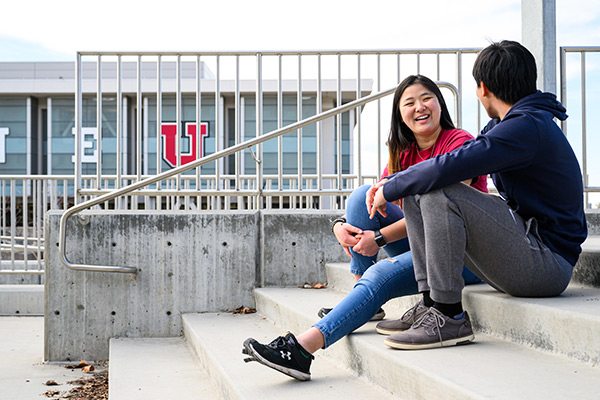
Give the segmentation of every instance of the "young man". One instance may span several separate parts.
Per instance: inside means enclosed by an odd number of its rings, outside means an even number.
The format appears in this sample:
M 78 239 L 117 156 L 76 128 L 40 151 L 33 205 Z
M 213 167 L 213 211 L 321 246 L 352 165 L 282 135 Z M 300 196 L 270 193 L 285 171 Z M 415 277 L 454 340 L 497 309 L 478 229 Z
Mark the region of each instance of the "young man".
M 412 248 L 415 274 L 419 290 L 424 296 L 421 305 L 429 308 L 409 329 L 391 335 L 384 341 L 389 347 L 400 349 L 416 349 L 440 347 L 471 342 L 474 338 L 468 314 L 462 309 L 461 295 L 464 284 L 461 274 L 463 264 L 479 277 L 498 290 L 518 297 L 546 297 L 560 295 L 568 285 L 587 233 L 583 202 L 582 178 L 578 161 L 563 133 L 552 118 L 566 119 L 565 109 L 553 94 L 536 91 L 536 68 L 534 56 L 518 42 L 505 41 L 488 46 L 479 54 L 472 70 L 477 84 L 477 96 L 492 119 L 477 138 L 454 152 L 426 161 L 399 173 L 385 183 L 375 185 L 367 194 L 366 202 L 372 217 L 376 211 L 385 214 L 385 202 L 403 199 L 409 240 Z M 479 192 L 460 182 L 466 179 L 490 173 L 501 197 Z

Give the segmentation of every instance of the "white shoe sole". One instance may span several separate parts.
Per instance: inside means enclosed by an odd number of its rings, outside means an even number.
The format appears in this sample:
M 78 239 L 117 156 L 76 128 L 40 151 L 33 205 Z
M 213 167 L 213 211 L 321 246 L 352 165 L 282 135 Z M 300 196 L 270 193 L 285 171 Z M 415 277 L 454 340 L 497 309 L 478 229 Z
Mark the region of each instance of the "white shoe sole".
M 388 336 L 393 334 L 402 332 L 405 330 L 393 330 L 384 328 L 376 327 L 376 332 L 383 335 L 388 335 Z
M 383 341 L 386 345 L 395 349 L 408 350 L 414 350 L 436 348 L 447 347 L 457 345 L 462 345 L 470 343 L 474 340 L 474 334 L 472 334 L 467 336 L 459 338 L 447 340 L 442 342 L 424 343 L 404 343 L 391 340 L 388 338 Z

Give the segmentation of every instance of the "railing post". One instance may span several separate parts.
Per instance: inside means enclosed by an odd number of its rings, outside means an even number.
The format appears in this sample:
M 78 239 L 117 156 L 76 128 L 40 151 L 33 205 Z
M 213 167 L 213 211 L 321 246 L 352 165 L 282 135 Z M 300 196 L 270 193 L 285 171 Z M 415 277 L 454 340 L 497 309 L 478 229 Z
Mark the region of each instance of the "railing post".
M 256 138 L 262 135 L 263 128 L 262 117 L 263 94 L 262 77 L 262 54 L 257 52 L 256 59 L 257 78 L 256 87 Z M 262 145 L 260 142 L 257 146 L 256 163 L 256 182 L 257 200 L 256 209 L 262 209 L 262 182 L 263 178 L 262 163 Z
M 79 204 L 79 193 L 82 185 L 81 178 L 81 145 L 82 137 L 81 139 L 82 123 L 82 58 L 80 53 L 77 53 L 76 60 L 76 69 L 75 73 L 76 79 L 75 113 L 75 163 L 74 167 L 75 171 L 74 194 L 74 203 Z

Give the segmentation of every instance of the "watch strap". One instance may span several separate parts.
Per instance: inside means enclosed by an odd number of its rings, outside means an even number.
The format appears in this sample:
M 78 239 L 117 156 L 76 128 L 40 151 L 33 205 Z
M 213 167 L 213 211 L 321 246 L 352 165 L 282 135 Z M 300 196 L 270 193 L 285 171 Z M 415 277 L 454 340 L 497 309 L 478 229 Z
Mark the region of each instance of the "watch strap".
M 335 225 L 336 224 L 340 222 L 343 223 L 347 223 L 346 218 L 342 217 L 339 217 L 331 221 L 331 227 L 332 233 Z
M 386 245 L 387 243 L 386 239 L 385 238 L 381 233 L 379 229 L 376 229 L 374 232 L 374 240 L 378 247 L 380 247 L 380 248 Z

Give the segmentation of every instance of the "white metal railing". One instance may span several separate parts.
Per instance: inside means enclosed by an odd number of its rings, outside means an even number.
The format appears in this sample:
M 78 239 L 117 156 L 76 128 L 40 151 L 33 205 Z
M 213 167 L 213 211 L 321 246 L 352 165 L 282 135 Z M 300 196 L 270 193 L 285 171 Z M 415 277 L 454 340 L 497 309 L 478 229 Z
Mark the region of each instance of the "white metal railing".
M 74 176 L 35 176 L 5 175 L 0 177 L 0 191 L 2 198 L 0 205 L 1 253 L 0 274 L 44 274 L 44 228 L 43 223 L 44 215 L 47 211 L 57 209 L 65 210 L 72 204 L 74 183 Z
M 148 161 L 139 147 L 147 145 L 141 128 L 140 99 L 156 97 L 157 154 L 160 154 L 159 128 L 163 97 L 169 95 L 177 97 L 177 120 L 181 123 L 182 97 L 191 94 L 196 101 L 196 120 L 202 120 L 207 112 L 200 107 L 204 95 L 214 96 L 215 105 L 233 87 L 235 138 L 232 146 L 239 146 L 244 142 L 243 96 L 252 82 L 259 137 L 263 130 L 261 100 L 269 94 L 276 97 L 277 130 L 284 127 L 283 106 L 284 92 L 296 92 L 296 119 L 303 115 L 302 95 L 311 94 L 316 98 L 315 116 L 323 111 L 326 99 L 338 106 L 371 90 L 380 91 L 382 85 L 394 85 L 405 76 L 414 73 L 422 73 L 438 81 L 442 78 L 450 82 L 445 86 L 454 96 L 453 109 L 457 125 L 475 134 L 481 127 L 481 109 L 476 100 L 468 99 L 471 81 L 461 82 L 478 49 L 339 51 L 323 52 L 120 53 L 78 53 L 77 127 L 81 127 L 81 96 L 91 95 L 97 98 L 118 93 L 117 121 L 118 139 L 125 139 L 129 129 L 124 124 L 126 108 L 121 100 L 127 95 L 138 106 L 135 115 L 138 127 L 134 131 L 135 155 L 132 169 L 127 167 L 126 147 L 117 139 L 119 156 L 112 174 L 104 173 L 106 164 L 100 154 L 94 175 L 83 175 L 79 161 L 75 176 L 0 176 L 2 202 L 0 210 L 2 263 L 0 274 L 42 274 L 44 247 L 43 214 L 51 209 L 65 210 L 74 203 L 81 204 L 153 177 L 146 173 Z M 358 184 L 376 181 L 386 156 L 379 145 L 375 156 L 366 158 L 357 153 L 347 172 L 341 169 L 341 112 L 315 123 L 318 141 L 315 173 L 304 172 L 302 157 L 298 157 L 295 173 L 285 172 L 282 167 L 282 136 L 277 136 L 277 170 L 275 174 L 262 171 L 264 160 L 260 142 L 247 148 L 257 169 L 255 173 L 243 171 L 244 150 L 236 151 L 234 168 L 228 171 L 217 161 L 210 174 L 196 167 L 195 174 L 178 174 L 111 200 L 104 200 L 94 206 L 106 209 L 192 209 L 325 208 L 345 208 L 346 197 Z M 590 63 L 591 53 L 599 53 L 600 47 L 562 47 L 560 62 L 561 99 L 572 117 L 562 126 L 570 141 L 581 140 L 581 157 L 586 195 L 600 191 L 597 186 L 590 185 L 588 174 L 589 149 L 588 110 L 590 82 L 595 82 L 586 63 Z M 382 108 L 384 98 L 373 101 L 377 107 L 375 121 L 367 122 L 363 105 L 348 109 L 356 148 L 365 144 L 364 131 L 375 132 L 377 137 L 371 140 L 381 144 L 387 134 L 390 109 Z M 161 68 L 178 71 L 186 64 L 195 63 L 196 77 L 205 72 L 203 62 L 212 63 L 216 75 L 203 79 L 193 79 L 188 68 L 185 73 L 161 76 Z M 324 130 L 322 123 L 333 120 L 336 147 L 322 152 Z M 132 58 L 137 67 L 132 70 L 137 76 L 134 84 L 120 73 L 122 65 Z M 80 72 L 85 58 L 97 61 L 93 78 Z M 215 107 L 214 113 L 222 115 L 214 118 L 217 133 L 224 131 L 223 108 Z M 103 61 L 115 63 L 115 77 L 102 72 Z M 154 75 L 142 70 L 142 60 L 154 60 Z M 327 171 L 322 159 L 333 157 L 337 157 L 334 171 Z M 577 69 L 581 81 L 567 85 L 567 70 L 571 74 Z M 296 133 L 298 153 L 302 154 L 302 127 L 293 128 Z M 102 132 L 102 100 L 97 105 L 98 132 Z M 581 136 L 577 124 L 568 125 L 581 110 Z M 265 65 L 274 60 L 275 74 L 267 74 Z M 244 71 L 250 63 L 254 81 L 248 81 Z M 215 150 L 221 151 L 227 147 L 221 136 Z M 365 171 L 364 164 L 376 164 L 375 173 Z M 233 72 L 227 75 L 225 65 L 233 59 Z M 156 159 L 156 172 L 163 172 L 161 163 Z M 328 63 L 333 65 L 333 74 L 326 72 Z M 98 152 L 102 155 L 102 140 L 98 140 Z M 290 59 L 295 66 L 290 78 Z M 180 147 L 176 155 L 180 161 L 182 151 Z M 76 154 L 81 150 L 80 142 L 76 147 Z M 572 100 L 574 91 L 579 101 Z M 348 92 L 348 83 L 355 88 Z
M 462 91 L 463 59 L 468 56 L 472 62 L 478 49 L 424 49 L 419 50 L 242 52 L 83 52 L 77 54 L 76 83 L 76 193 L 98 195 L 123 186 L 124 156 L 116 156 L 114 179 L 106 179 L 102 171 L 107 167 L 102 159 L 102 139 L 97 141 L 96 181 L 100 186 L 85 188 L 81 182 L 82 99 L 84 95 L 96 96 L 96 131 L 102 132 L 102 96 L 115 94 L 116 100 L 117 155 L 124 153 L 123 134 L 128 129 L 124 126 L 123 95 L 127 92 L 135 109 L 134 117 L 136 128 L 127 141 L 136 149 L 129 149 L 135 162 L 130 164 L 129 174 L 141 180 L 151 161 L 142 157 L 147 153 L 149 138 L 145 130 L 154 129 L 156 146 L 156 173 L 162 173 L 160 129 L 163 122 L 164 96 L 175 96 L 175 119 L 178 138 L 182 136 L 182 96 L 187 95 L 195 107 L 195 121 L 202 121 L 207 117 L 214 122 L 214 153 L 226 148 L 223 100 L 229 102 L 234 112 L 231 144 L 235 145 L 244 142 L 244 99 L 243 94 L 250 86 L 253 91 L 255 129 L 251 136 L 262 135 L 264 131 L 264 99 L 269 95 L 276 97 L 276 128 L 284 127 L 283 105 L 284 93 L 295 92 L 297 121 L 303 120 L 307 111 L 302 98 L 309 94 L 317 100 L 312 115 L 364 96 L 372 90 L 380 91 L 383 86 L 395 86 L 403 77 L 412 73 L 424 73 L 435 80 L 448 82 L 447 87 L 454 88 L 454 100 L 449 106 L 453 108 L 457 125 L 462 126 Z M 328 176 L 336 175 L 335 188 L 349 187 L 376 179 L 387 158 L 381 154 L 381 145 L 376 145 L 376 156 L 368 159 L 368 163 L 378 166 L 366 172 L 362 149 L 365 139 L 361 110 L 351 110 L 348 114 L 354 131 L 349 139 L 354 150 L 343 152 L 342 114 L 335 115 L 333 137 L 328 138 L 335 146 L 324 151 L 324 131 L 322 123 L 316 124 L 314 173 L 307 173 L 302 128 L 292 133 L 296 135 L 295 153 L 301 155 L 296 157 L 295 174 L 285 173 L 283 163 L 283 137 L 277 138 L 276 179 L 265 179 L 264 162 L 255 162 L 255 181 L 279 189 L 295 187 L 298 195 L 267 204 L 257 204 L 241 192 L 249 188 L 242 177 L 249 175 L 243 165 L 244 158 L 264 161 L 262 144 L 247 152 L 234 154 L 233 168 L 228 172 L 223 161 L 215 162 L 208 174 L 199 168 L 195 171 L 196 181 L 188 180 L 191 188 L 210 188 L 216 193 L 205 207 L 217 208 L 258 206 L 263 207 L 291 207 L 295 199 L 303 199 L 298 204 L 313 204 L 302 194 L 307 189 L 320 191 L 333 183 Z M 382 112 L 379 100 L 374 121 L 368 129 L 377 136 L 369 141 L 382 145 L 388 132 L 389 110 Z M 151 112 L 143 99 L 149 99 L 156 104 L 155 110 L 156 128 L 145 121 Z M 162 71 L 166 63 L 175 64 L 175 76 L 164 77 Z M 207 95 L 214 105 L 214 110 L 208 117 L 202 107 Z M 215 79 L 201 79 L 206 63 L 212 66 Z M 337 208 L 344 206 L 338 202 L 317 202 L 319 208 Z M 182 75 L 182 66 L 195 65 L 195 76 Z M 182 164 L 182 145 L 178 139 L 176 167 Z M 123 79 L 122 68 L 127 62 L 129 72 L 135 70 L 135 75 Z M 238 195 L 233 198 L 218 194 L 224 190 L 236 190 Z M 345 172 L 342 159 L 346 155 L 354 159 Z M 176 177 L 174 190 L 185 189 L 182 178 Z M 324 166 L 324 159 L 336 157 L 335 165 Z M 90 74 L 90 65 L 95 65 L 96 74 Z M 472 109 L 479 113 L 474 99 Z M 324 106 L 326 100 L 332 104 Z
M 590 137 L 588 130 L 588 97 L 592 94 L 598 95 L 598 83 L 594 80 L 594 86 L 590 86 L 590 90 L 588 90 L 588 83 L 591 77 L 598 75 L 595 67 L 588 68 L 587 59 L 595 53 L 600 57 L 600 46 L 593 47 L 560 47 L 560 83 L 561 103 L 566 107 L 568 113 L 570 101 L 574 103 L 579 102 L 580 117 L 578 121 L 581 125 L 580 137 L 581 143 L 581 163 L 584 185 L 584 190 L 586 194 L 586 205 L 589 205 L 589 193 L 600 193 L 600 185 L 590 185 L 589 167 L 588 140 Z M 576 93 L 579 92 L 579 96 L 569 96 L 568 83 L 571 80 L 575 80 L 579 79 L 579 85 L 572 91 Z M 561 122 L 561 127 L 563 131 L 572 142 L 572 136 L 569 127 L 571 118 Z M 597 57 L 591 65 L 595 66 L 600 58 Z M 573 67 L 574 71 L 571 72 L 568 67 Z M 575 79 L 570 79 L 571 74 L 575 76 Z M 597 122 L 592 126 L 598 127 Z M 593 117 L 597 117 L 597 112 Z

